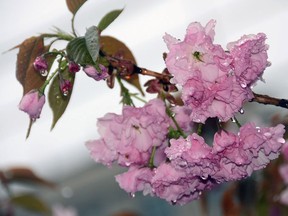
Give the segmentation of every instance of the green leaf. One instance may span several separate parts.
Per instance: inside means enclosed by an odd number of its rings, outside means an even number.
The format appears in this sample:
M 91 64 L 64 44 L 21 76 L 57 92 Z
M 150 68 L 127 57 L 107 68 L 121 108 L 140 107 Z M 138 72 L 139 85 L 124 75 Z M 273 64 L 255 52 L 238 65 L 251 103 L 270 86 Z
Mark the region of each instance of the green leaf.
M 93 59 L 92 59 L 90 54 L 88 50 L 86 45 L 86 41 L 84 37 L 77 37 L 68 43 L 66 48 L 67 54 L 69 59 L 74 61 L 79 64 L 84 65 L 93 65 L 94 63 Z
M 46 77 L 41 76 L 39 72 L 37 72 L 34 68 L 33 63 L 36 57 L 40 55 L 49 50 L 49 47 L 45 47 L 44 44 L 43 37 L 30 37 L 21 43 L 18 47 L 19 47 L 19 51 L 17 56 L 16 71 L 16 77 L 23 87 L 23 95 L 33 89 L 37 89 L 41 87 L 44 83 L 46 79 Z
M 79 9 L 87 0 L 66 0 L 66 3 L 68 8 L 73 15 L 75 15 Z
M 99 32 L 97 27 L 95 26 L 90 26 L 92 27 L 88 28 L 85 34 L 85 40 L 88 51 L 91 57 L 94 62 L 95 63 L 98 57 L 100 48 L 99 37 Z
M 52 130 L 65 111 L 69 103 L 72 92 L 72 90 L 68 96 L 64 96 L 61 91 L 59 85 L 60 87 L 60 81 L 59 76 L 56 76 L 53 80 L 50 86 L 48 97 L 50 108 L 52 109 L 53 115 L 53 119 L 51 127 L 51 131 Z M 67 68 L 61 74 L 63 78 L 70 81 L 72 85 L 73 86 L 75 78 L 75 77 L 76 76 L 69 72 L 68 68 Z
M 24 195 L 19 195 L 11 198 L 10 201 L 12 204 L 27 210 L 39 213 L 46 215 L 50 215 L 51 213 L 51 211 L 49 207 L 41 200 L 37 197 L 33 195 L 29 194 L 22 194 Z
M 122 13 L 123 9 L 119 10 L 114 10 L 105 15 L 100 21 L 98 25 L 99 32 L 100 31 L 102 31 L 108 27 L 118 16 Z

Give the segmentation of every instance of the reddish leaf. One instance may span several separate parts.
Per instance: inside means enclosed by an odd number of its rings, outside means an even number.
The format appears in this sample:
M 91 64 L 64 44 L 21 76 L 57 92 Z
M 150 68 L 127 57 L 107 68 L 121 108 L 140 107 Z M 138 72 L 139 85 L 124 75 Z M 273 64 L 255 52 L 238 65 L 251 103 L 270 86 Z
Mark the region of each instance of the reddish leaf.
M 100 38 L 100 42 L 101 48 L 103 51 L 109 55 L 117 57 L 121 56 L 121 58 L 128 60 L 129 60 L 135 64 L 136 64 L 136 61 L 132 53 L 128 47 L 122 42 L 115 38 L 110 36 L 101 36 Z M 126 79 L 125 80 L 129 83 L 134 86 L 140 91 L 143 96 L 144 94 L 144 93 L 140 84 L 138 74 L 133 74 L 133 75 Z
M 32 89 L 37 89 L 41 87 L 45 81 L 47 77 L 43 77 L 33 68 L 33 63 L 36 57 L 49 50 L 49 47 L 45 47 L 44 44 L 43 37 L 30 37 L 23 42 L 18 46 L 19 50 L 17 58 L 16 77 L 23 87 L 23 95 L 30 91 Z
M 236 185 L 232 185 L 227 189 L 223 195 L 222 202 L 222 211 L 224 216 L 239 216 L 240 214 L 240 209 L 241 211 L 239 204 L 236 203 L 234 197 L 235 197 L 236 189 Z
M 7 183 L 17 182 L 24 183 L 30 182 L 31 183 L 35 183 L 46 186 L 54 188 L 55 186 L 53 183 L 46 180 L 36 175 L 33 171 L 28 168 L 24 167 L 13 167 L 15 168 L 11 168 L 5 171 L 0 171 L 0 179 Z
M 73 15 L 75 15 L 79 9 L 87 0 L 66 0 L 66 3 L 68 8 Z

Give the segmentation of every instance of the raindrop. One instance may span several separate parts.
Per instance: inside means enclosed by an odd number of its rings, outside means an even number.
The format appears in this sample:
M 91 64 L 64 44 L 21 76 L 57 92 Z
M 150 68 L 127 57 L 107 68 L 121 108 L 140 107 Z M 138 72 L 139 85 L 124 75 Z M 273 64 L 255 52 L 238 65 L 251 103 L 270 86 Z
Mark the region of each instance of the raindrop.
M 261 132 L 261 128 L 260 127 L 256 127 L 256 129 L 258 133 Z
M 244 81 L 240 83 L 240 85 L 242 88 L 246 88 L 247 87 L 247 83 Z
M 56 99 L 60 99 L 61 98 L 58 94 L 56 97 Z
M 176 205 L 177 204 L 177 200 L 173 200 L 171 201 L 172 205 Z
M 131 162 L 125 162 L 125 166 L 127 166 L 127 167 L 131 165 Z
M 232 116 L 231 120 L 234 124 L 236 121 L 237 120 L 233 117 Z
M 269 132 L 264 133 L 264 137 L 265 135 L 268 139 L 269 138 L 273 135 Z
M 40 72 L 41 76 L 46 77 L 48 75 L 48 71 L 46 70 L 41 70 Z
M 278 142 L 282 144 L 284 144 L 285 143 L 285 139 L 283 138 L 278 138 L 277 141 Z
M 201 179 L 206 180 L 208 179 L 208 174 L 202 174 Z
M 218 122 L 221 123 L 223 121 L 220 119 L 218 119 Z
M 240 114 L 244 114 L 244 109 L 241 108 L 239 111 Z
M 130 193 L 130 195 L 133 199 L 135 197 L 135 193 Z
M 69 91 L 64 91 L 63 94 L 65 97 L 69 95 Z

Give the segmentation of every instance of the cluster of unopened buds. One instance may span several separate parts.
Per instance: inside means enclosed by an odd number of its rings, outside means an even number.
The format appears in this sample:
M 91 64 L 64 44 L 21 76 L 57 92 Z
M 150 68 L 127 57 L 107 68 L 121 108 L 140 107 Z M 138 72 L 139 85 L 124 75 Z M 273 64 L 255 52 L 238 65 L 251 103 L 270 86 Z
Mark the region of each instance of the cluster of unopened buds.
M 158 92 L 159 98 L 151 100 L 142 107 L 124 106 L 121 114 L 108 113 L 103 117 L 98 119 L 98 131 L 101 137 L 100 139 L 88 141 L 86 145 L 95 161 L 110 166 L 115 162 L 122 166 L 129 168 L 127 172 L 117 175 L 116 180 L 122 188 L 133 196 L 139 191 L 162 198 L 173 204 L 185 204 L 192 200 L 199 198 L 202 192 L 210 189 L 224 182 L 242 179 L 251 175 L 253 171 L 264 168 L 272 160 L 277 158 L 282 147 L 285 142 L 283 135 L 285 131 L 284 126 L 280 124 L 274 127 L 258 127 L 254 123 L 248 122 L 242 126 L 235 117 L 239 112 L 243 115 L 243 105 L 255 97 L 251 89 L 262 76 L 265 69 L 269 65 L 267 53 L 268 47 L 265 43 L 266 36 L 262 33 L 255 35 L 246 35 L 237 41 L 228 44 L 226 52 L 220 45 L 213 44 L 215 21 L 211 20 L 205 27 L 196 22 L 192 23 L 188 26 L 185 38 L 181 41 L 167 34 L 163 37 L 169 51 L 165 57 L 166 69 L 162 74 L 166 79 L 157 79 L 149 81 L 147 91 L 153 93 Z M 209 144 L 204 138 L 202 128 L 208 119 L 216 119 L 218 130 L 214 135 L 213 142 Z M 171 100 L 172 94 L 177 88 L 181 89 L 181 99 Z M 232 120 L 239 127 L 228 130 L 223 124 Z M 178 100 L 182 103 L 171 104 Z
M 56 72 L 50 75 L 47 79 L 45 83 L 38 89 L 33 89 L 24 95 L 22 99 L 19 104 L 19 109 L 27 113 L 33 121 L 40 117 L 41 112 L 43 107 L 45 103 L 45 96 L 44 92 L 46 87 L 53 78 L 57 75 L 59 76 L 59 88 L 61 92 L 64 97 L 68 96 L 72 90 L 73 86 L 71 82 L 67 79 L 63 78 L 62 73 L 68 66 L 68 70 L 71 76 L 80 71 L 81 66 L 73 61 L 63 61 L 63 59 L 59 62 L 59 66 L 56 71 Z M 33 63 L 33 66 L 35 70 L 35 73 L 39 73 L 41 76 L 46 77 L 48 76 L 48 71 L 50 66 L 45 56 L 53 55 L 56 52 L 49 52 L 37 57 Z M 93 78 L 98 81 L 107 78 L 108 74 L 108 69 L 102 65 L 99 65 L 98 71 L 95 67 L 87 65 L 87 66 L 83 67 L 83 70 L 88 76 Z M 63 57 L 64 54 L 61 52 L 55 54 Z M 63 66 L 63 62 L 66 63 L 64 69 Z

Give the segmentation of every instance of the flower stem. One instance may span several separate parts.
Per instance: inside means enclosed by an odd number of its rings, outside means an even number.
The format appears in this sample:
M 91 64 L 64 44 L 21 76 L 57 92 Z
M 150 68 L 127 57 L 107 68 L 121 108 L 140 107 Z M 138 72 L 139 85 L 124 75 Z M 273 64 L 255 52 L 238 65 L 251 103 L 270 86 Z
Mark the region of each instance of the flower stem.
M 152 168 L 156 167 L 154 165 L 154 158 L 156 150 L 156 146 L 154 146 L 152 150 L 148 165 L 148 167 L 152 169 Z
M 176 128 L 182 137 L 186 138 L 187 136 L 179 125 L 175 118 L 173 113 L 170 108 L 166 106 L 166 112 L 168 115 L 172 120 L 176 127 Z
M 58 67 L 50 76 L 39 89 L 39 92 L 43 95 L 45 91 L 46 86 L 48 85 L 53 78 L 59 71 Z
M 121 91 L 122 101 L 120 101 L 124 104 L 123 105 L 135 106 L 132 99 L 128 89 L 126 88 L 122 82 L 120 77 L 118 76 L 116 76 L 118 82 L 120 86 Z

